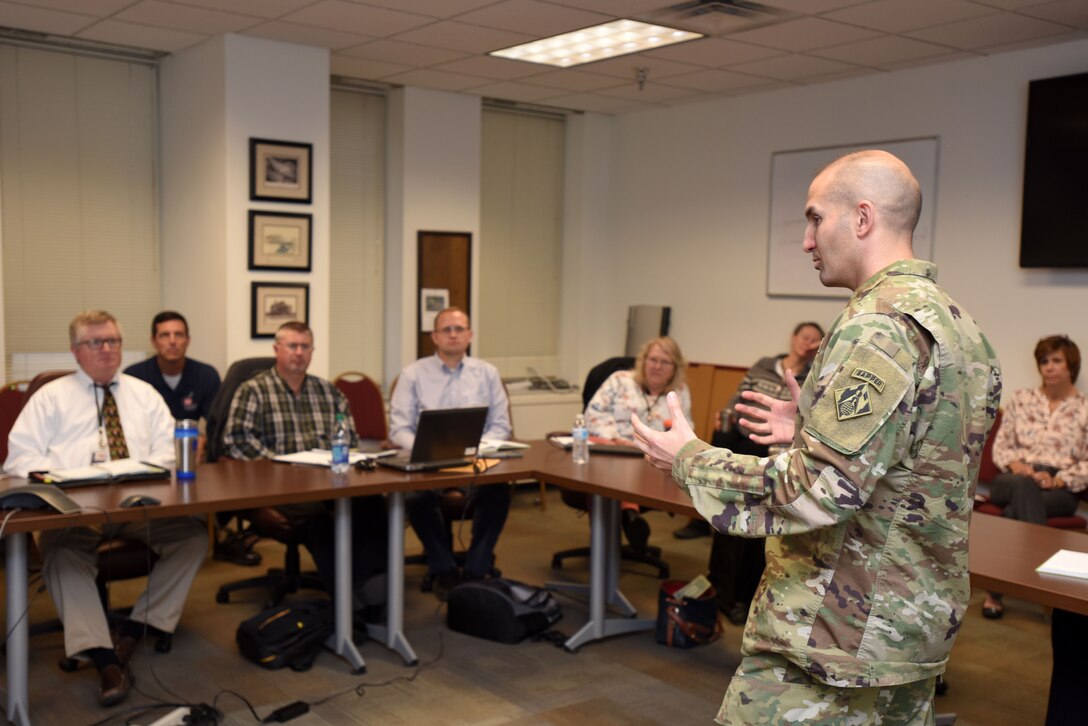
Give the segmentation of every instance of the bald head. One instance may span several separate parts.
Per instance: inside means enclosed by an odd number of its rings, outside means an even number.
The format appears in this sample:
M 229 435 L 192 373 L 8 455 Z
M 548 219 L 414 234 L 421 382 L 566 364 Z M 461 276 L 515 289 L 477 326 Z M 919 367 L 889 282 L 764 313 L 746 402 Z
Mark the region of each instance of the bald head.
M 908 167 L 894 155 L 880 150 L 866 150 L 848 154 L 830 163 L 819 175 L 828 178 L 828 195 L 833 202 L 848 208 L 855 207 L 862 199 L 872 202 L 883 222 L 892 234 L 911 236 L 919 220 L 922 202 L 920 186 Z

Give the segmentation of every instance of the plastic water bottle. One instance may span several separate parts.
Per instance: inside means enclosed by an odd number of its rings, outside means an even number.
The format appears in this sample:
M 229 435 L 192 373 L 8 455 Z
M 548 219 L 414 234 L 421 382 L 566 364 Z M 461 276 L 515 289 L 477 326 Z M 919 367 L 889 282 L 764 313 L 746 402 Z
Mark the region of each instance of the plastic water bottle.
M 340 413 L 336 415 L 335 427 L 331 440 L 332 460 L 331 469 L 334 474 L 345 474 L 350 470 L 349 459 L 350 436 L 344 414 Z
M 572 461 L 576 464 L 588 464 L 589 458 L 588 431 L 583 414 L 578 414 L 575 418 L 572 428 Z

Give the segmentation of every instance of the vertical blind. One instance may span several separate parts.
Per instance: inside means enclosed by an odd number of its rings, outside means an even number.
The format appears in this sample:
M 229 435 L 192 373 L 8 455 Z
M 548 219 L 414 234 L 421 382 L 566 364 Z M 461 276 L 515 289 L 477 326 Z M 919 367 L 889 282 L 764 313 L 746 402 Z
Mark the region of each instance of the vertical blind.
M 361 371 L 380 383 L 383 379 L 383 287 L 384 267 L 385 97 L 365 92 L 334 89 L 331 94 L 330 305 L 330 341 L 317 341 L 317 345 L 329 345 L 331 376 L 348 371 Z
M 477 354 L 498 365 L 504 376 L 524 376 L 530 366 L 543 374 L 554 373 L 558 368 L 565 123 L 564 118 L 485 109 L 482 120 L 481 227 L 479 246 L 479 305 L 472 324 L 481 332 Z
M 99 308 L 111 311 L 123 325 L 129 350 L 142 350 L 147 325 L 160 303 L 160 264 L 156 216 L 155 69 L 147 65 L 64 53 L 0 45 L 0 220 L 2 231 L 5 369 L 5 379 L 28 378 L 43 369 L 72 366 L 67 335 L 68 322 L 82 309 Z

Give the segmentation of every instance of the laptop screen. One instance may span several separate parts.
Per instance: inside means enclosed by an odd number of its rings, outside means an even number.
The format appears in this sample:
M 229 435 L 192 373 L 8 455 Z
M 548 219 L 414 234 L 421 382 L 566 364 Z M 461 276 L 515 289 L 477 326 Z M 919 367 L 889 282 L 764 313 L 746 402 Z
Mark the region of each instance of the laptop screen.
M 475 450 L 478 446 L 483 433 L 488 411 L 488 407 L 474 407 L 470 408 L 442 409 L 425 410 L 421 412 L 410 460 L 411 464 L 433 461 L 464 458 L 468 449 Z

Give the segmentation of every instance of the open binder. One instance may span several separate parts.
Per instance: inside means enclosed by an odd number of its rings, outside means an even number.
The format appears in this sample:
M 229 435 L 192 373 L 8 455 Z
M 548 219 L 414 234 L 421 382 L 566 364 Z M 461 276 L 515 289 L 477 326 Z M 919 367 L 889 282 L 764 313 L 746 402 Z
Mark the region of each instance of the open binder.
M 170 470 L 157 465 L 132 459 L 120 459 L 76 468 L 29 472 L 29 480 L 55 485 L 61 488 L 96 484 L 163 479 L 169 479 L 172 474 Z

